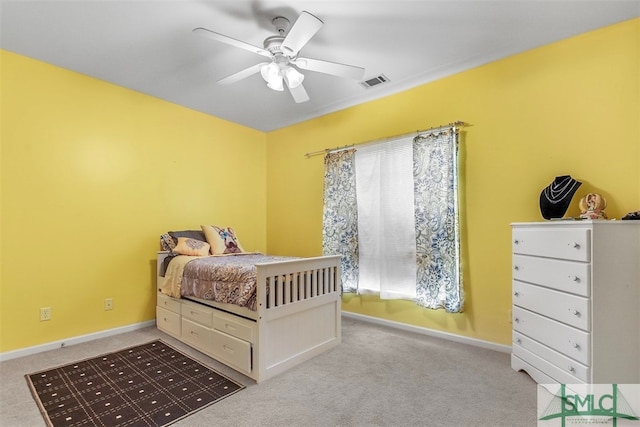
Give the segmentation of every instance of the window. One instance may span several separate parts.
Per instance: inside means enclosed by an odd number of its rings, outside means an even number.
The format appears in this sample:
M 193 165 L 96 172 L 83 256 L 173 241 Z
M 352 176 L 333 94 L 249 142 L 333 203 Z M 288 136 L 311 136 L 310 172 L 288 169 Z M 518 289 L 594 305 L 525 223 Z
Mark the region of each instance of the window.
M 411 298 L 424 307 L 445 309 L 452 312 L 460 312 L 463 306 L 463 297 L 460 264 L 457 180 L 457 131 L 454 126 L 412 138 L 403 137 L 383 143 L 369 144 L 360 148 L 329 153 L 325 158 L 325 200 L 323 216 L 323 250 L 325 254 L 338 254 L 342 255 L 343 289 L 348 292 L 376 291 L 383 298 Z

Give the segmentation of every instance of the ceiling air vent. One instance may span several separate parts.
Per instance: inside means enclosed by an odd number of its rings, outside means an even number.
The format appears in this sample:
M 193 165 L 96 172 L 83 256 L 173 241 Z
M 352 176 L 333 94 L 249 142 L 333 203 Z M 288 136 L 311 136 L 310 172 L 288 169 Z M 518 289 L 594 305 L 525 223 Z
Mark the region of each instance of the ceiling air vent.
M 381 75 L 368 79 L 360 83 L 366 88 L 369 88 L 375 86 L 385 83 L 389 82 L 389 80 L 385 75 L 381 74 Z

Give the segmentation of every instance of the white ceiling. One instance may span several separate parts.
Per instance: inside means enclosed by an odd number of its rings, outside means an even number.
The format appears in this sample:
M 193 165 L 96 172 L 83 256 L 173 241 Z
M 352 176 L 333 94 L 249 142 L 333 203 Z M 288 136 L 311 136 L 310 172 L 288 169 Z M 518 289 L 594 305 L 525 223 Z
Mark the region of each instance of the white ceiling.
M 640 16 L 640 0 L 392 0 L 289 1 L 115 0 L 0 0 L 1 28 L 1 45 L 4 49 L 72 70 L 262 131 L 269 131 L 397 92 L 510 55 L 584 32 Z M 230 85 L 216 84 L 219 79 L 265 59 L 256 54 L 192 34 L 193 28 L 204 27 L 257 46 L 276 31 L 270 21 L 277 16 L 287 17 L 292 23 L 303 9 L 324 20 L 324 25 L 301 51 L 302 56 L 365 67 L 365 80 L 383 73 L 391 82 L 366 89 L 360 82 L 305 70 L 304 86 L 312 100 L 301 104 L 295 104 L 289 93 L 269 90 L 259 74 Z

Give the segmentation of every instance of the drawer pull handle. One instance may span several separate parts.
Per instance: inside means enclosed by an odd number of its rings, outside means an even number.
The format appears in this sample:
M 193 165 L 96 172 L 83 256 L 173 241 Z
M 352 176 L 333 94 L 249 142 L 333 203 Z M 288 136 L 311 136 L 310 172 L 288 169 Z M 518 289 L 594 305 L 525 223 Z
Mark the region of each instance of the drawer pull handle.
M 572 282 L 573 281 L 577 283 L 579 283 L 581 281 L 579 277 L 577 276 L 573 276 L 572 278 Z
M 520 296 L 520 292 L 516 291 L 514 293 L 515 298 L 516 297 Z
M 223 349 L 227 351 L 228 352 L 232 353 L 234 352 L 232 348 L 228 347 L 227 345 L 223 345 Z
M 582 316 L 581 315 L 580 311 L 579 311 L 575 309 L 570 309 L 571 313 L 576 316 L 578 317 Z
M 519 266 L 515 265 L 514 268 L 515 271 L 517 271 L 521 268 Z
M 195 336 L 199 336 L 197 335 L 199 334 L 194 331 L 190 331 L 190 334 Z
M 517 317 L 515 317 L 514 320 L 514 322 L 519 323 L 520 321 L 521 320 Z
M 569 372 L 574 373 L 575 373 L 575 368 L 573 366 L 569 366 L 568 369 Z
M 517 338 L 516 341 L 517 344 L 521 344 L 522 342 L 523 341 L 519 338 Z
M 578 249 L 580 248 L 580 244 L 576 242 L 574 242 L 572 246 L 574 247 L 572 248 Z
M 191 315 L 196 316 L 199 314 L 199 313 L 192 310 L 190 312 Z
M 578 343 L 574 342 L 572 342 L 570 341 L 571 344 L 573 348 L 576 348 L 574 349 L 580 350 L 580 345 Z
M 226 323 L 225 326 L 228 329 L 234 330 L 237 328 L 234 325 Z
M 515 241 L 514 239 L 514 244 L 518 245 L 520 242 L 517 238 Z

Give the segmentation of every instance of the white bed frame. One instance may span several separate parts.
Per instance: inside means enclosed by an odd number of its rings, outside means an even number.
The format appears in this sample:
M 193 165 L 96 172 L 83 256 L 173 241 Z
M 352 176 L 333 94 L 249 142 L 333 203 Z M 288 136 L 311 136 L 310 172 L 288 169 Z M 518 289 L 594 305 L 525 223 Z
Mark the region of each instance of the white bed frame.
M 164 278 L 159 276 L 160 268 L 169 252 L 159 250 L 157 260 L 158 282 L 156 317 L 158 329 L 172 336 L 253 379 L 258 383 L 285 371 L 340 344 L 341 340 L 341 287 L 340 256 L 328 256 L 296 259 L 257 265 L 257 310 L 253 311 L 236 305 L 220 303 L 193 298 L 173 298 L 159 292 Z

